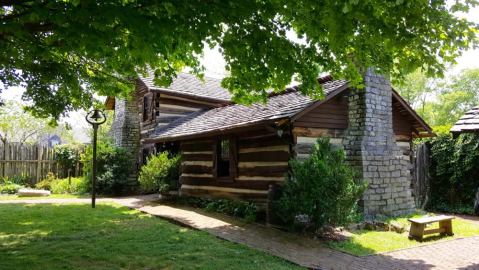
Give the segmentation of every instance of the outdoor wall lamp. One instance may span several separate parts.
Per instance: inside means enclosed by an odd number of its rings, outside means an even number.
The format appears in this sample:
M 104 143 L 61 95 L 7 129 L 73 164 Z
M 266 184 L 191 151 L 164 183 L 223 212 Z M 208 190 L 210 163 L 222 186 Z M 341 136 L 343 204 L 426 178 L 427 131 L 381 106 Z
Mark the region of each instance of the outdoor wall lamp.
M 103 111 L 98 109 L 94 109 L 87 113 L 85 117 L 86 121 L 93 126 L 93 149 L 92 172 L 92 208 L 95 208 L 96 192 L 96 177 L 97 167 L 96 161 L 97 139 L 97 133 L 99 125 L 103 124 L 106 120 L 106 116 L 104 112 Z
M 278 137 L 281 138 L 284 132 L 284 130 L 282 129 L 277 129 L 276 132 Z

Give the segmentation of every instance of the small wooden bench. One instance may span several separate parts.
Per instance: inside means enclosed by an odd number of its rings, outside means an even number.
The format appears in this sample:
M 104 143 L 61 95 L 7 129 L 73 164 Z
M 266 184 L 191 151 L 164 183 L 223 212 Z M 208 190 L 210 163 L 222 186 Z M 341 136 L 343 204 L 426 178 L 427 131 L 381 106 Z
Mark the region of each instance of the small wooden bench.
M 452 220 L 455 217 L 442 215 L 438 216 L 434 216 L 418 218 L 412 218 L 407 220 L 411 223 L 409 234 L 409 238 L 419 240 L 417 241 L 422 241 L 424 235 L 439 233 L 442 235 L 447 235 L 451 236 L 455 234 L 453 234 L 452 224 Z M 426 225 L 437 222 L 439 223 L 439 228 L 431 229 L 426 229 Z

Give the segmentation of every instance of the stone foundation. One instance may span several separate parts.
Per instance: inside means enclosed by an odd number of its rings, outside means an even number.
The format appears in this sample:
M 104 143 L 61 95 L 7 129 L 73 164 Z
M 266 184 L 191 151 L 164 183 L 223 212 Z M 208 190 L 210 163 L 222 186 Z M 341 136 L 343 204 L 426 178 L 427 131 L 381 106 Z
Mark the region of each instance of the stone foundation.
M 128 180 L 131 186 L 131 190 L 135 190 L 138 185 L 138 175 L 140 151 L 140 119 L 138 110 L 138 106 L 134 98 L 124 99 L 117 98 L 115 104 L 115 117 L 112 129 L 112 133 L 114 140 L 114 144 L 119 147 L 126 149 L 127 153 L 131 156 L 133 161 L 131 165 L 131 173 Z
M 368 188 L 363 197 L 361 205 L 366 217 L 373 217 L 379 214 L 390 215 L 398 215 L 411 212 L 414 208 L 414 201 L 411 194 L 410 183 L 410 162 L 396 143 L 392 123 L 392 90 L 390 82 L 382 76 L 376 74 L 369 69 L 364 78 L 365 88 L 352 91 L 349 98 L 349 125 L 344 138 L 344 145 L 349 162 L 360 171 L 362 177 L 368 184 Z

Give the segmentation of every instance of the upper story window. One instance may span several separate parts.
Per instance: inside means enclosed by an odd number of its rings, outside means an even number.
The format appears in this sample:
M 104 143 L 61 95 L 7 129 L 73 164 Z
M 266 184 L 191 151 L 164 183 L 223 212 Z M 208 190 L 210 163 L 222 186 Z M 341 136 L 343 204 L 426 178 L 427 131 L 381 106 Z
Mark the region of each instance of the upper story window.
M 143 121 L 145 121 L 149 120 L 149 115 L 150 107 L 149 100 L 148 96 L 144 96 L 143 99 L 143 113 L 142 111 L 143 117 Z
M 158 117 L 159 117 L 160 113 L 160 95 L 158 92 L 155 96 L 155 116 Z
M 232 181 L 236 175 L 237 167 L 237 161 L 236 154 L 237 156 L 236 145 L 236 141 L 233 139 L 223 139 L 217 141 L 215 149 L 215 165 L 214 172 L 218 180 L 223 181 Z

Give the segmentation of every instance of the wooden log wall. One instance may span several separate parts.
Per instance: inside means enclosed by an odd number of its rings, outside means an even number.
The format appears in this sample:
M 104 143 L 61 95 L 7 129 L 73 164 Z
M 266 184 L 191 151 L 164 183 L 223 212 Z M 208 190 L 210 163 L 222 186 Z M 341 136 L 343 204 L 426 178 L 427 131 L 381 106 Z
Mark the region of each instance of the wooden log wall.
M 157 126 L 164 126 L 180 118 L 188 115 L 194 112 L 196 112 L 206 107 L 206 105 L 188 101 L 155 92 L 150 92 L 144 95 L 147 99 L 150 106 L 147 107 L 149 116 L 147 118 L 148 120 L 141 122 L 141 137 L 144 138 L 148 136 Z M 141 116 L 140 119 L 143 119 L 143 101 L 139 102 L 139 107 Z
M 303 159 L 308 157 L 311 151 L 313 146 L 316 142 L 317 138 L 322 137 L 329 137 L 331 144 L 335 147 L 342 147 L 342 142 L 345 130 L 313 128 L 295 127 L 293 130 L 293 134 L 295 143 L 293 148 L 294 152 L 296 158 Z M 396 143 L 403 154 L 407 160 L 411 160 L 412 151 L 411 140 L 411 136 L 396 135 Z
M 140 125 L 140 136 L 141 140 L 146 138 L 158 127 L 164 126 L 180 118 L 203 109 L 216 107 L 218 104 L 209 103 L 204 101 L 189 99 L 163 93 L 156 90 L 149 90 L 147 86 L 142 81 L 138 80 L 136 87 L 136 97 L 141 120 Z M 154 144 L 142 144 L 142 149 L 144 149 L 150 153 L 154 153 Z M 146 105 L 144 99 L 146 97 Z
M 413 120 L 405 116 L 406 112 L 397 101 L 393 100 L 392 106 L 393 106 L 392 114 L 393 120 L 393 126 L 394 132 L 397 138 L 396 139 L 400 141 L 409 141 L 412 139 L 412 135 L 413 127 L 412 122 Z
M 236 138 L 238 147 L 238 175 L 229 181 L 222 181 L 213 177 L 214 144 L 217 142 L 213 139 L 198 141 L 190 141 L 181 143 L 182 161 L 182 171 L 180 179 L 182 193 L 187 195 L 209 197 L 216 197 L 246 200 L 260 202 L 266 202 L 269 185 L 274 184 L 281 184 L 287 175 L 288 171 L 288 162 L 291 156 L 290 149 L 290 139 L 289 135 L 279 138 L 274 134 L 270 133 L 258 134 L 247 136 L 239 133 Z
M 332 145 L 341 146 L 344 133 L 348 126 L 348 97 L 346 92 L 345 95 L 341 95 L 329 101 L 304 115 L 294 122 L 293 134 L 295 143 L 294 148 L 294 153 L 297 158 L 306 158 L 309 154 L 315 142 L 318 137 L 330 137 Z M 405 156 L 410 160 L 411 148 L 410 144 L 412 139 L 413 126 L 410 118 L 397 100 L 393 98 L 393 109 L 392 113 L 393 121 L 393 127 L 397 143 Z
M 307 113 L 295 121 L 295 126 L 301 127 L 344 130 L 348 127 L 348 98 L 347 94 L 343 95 L 340 95 L 319 106 L 313 110 Z
M 43 146 L 15 143 L 8 143 L 6 144 L 0 143 L 0 177 L 7 177 L 22 176 L 27 177 L 32 185 L 45 178 L 50 171 L 59 177 L 67 177 L 67 172 L 55 159 L 54 149 Z M 82 164 L 78 163 L 71 172 L 72 177 L 82 175 Z

